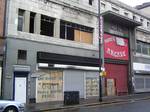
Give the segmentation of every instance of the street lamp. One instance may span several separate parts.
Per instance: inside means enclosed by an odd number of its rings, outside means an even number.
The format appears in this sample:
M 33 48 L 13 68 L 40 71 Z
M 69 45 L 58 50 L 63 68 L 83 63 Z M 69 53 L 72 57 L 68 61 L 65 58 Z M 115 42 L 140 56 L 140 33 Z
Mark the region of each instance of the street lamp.
M 103 39 L 103 19 L 101 15 L 100 14 L 100 0 L 98 0 L 98 14 L 99 28 L 99 102 L 102 102 L 102 86 L 101 75 L 100 75 L 102 71 L 101 67 L 102 69 L 102 59 L 101 61 L 102 57 L 101 59 L 102 50 L 101 48 L 102 46 L 103 41 L 102 43 L 103 40 L 102 37 Z

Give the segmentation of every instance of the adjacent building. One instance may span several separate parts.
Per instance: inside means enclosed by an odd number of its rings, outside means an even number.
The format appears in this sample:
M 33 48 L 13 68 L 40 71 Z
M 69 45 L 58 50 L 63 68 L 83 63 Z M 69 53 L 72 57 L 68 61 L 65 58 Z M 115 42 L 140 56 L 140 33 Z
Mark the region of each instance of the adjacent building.
M 63 97 L 64 91 L 79 91 L 80 95 L 80 98 L 86 98 L 86 99 L 99 96 L 99 66 L 100 62 L 99 57 L 98 25 L 98 0 L 82 0 L 78 1 L 74 0 L 20 0 L 7 0 L 6 29 L 5 33 L 6 39 L 6 58 L 3 77 L 3 95 L 4 99 L 11 99 L 28 103 L 33 102 L 63 101 Z M 150 19 L 148 16 L 131 7 L 116 0 L 101 0 L 101 13 L 104 19 L 104 48 L 103 53 L 105 62 L 104 67 L 107 73 L 106 77 L 102 79 L 103 95 L 122 95 L 132 93 L 135 91 L 139 92 L 141 81 L 140 77 L 145 75 L 140 76 L 136 74 L 137 72 L 136 64 L 140 62 L 141 64 L 145 63 L 139 59 L 143 59 L 147 64 L 149 59 L 142 58 L 138 58 L 137 54 L 138 48 L 135 46 L 139 43 L 137 34 L 139 30 L 148 34 L 149 30 L 145 23 L 147 24 Z M 144 38 L 140 37 L 140 42 Z M 149 88 L 148 84 L 146 87 Z
M 142 26 L 136 29 L 136 36 L 137 50 L 135 56 L 134 64 L 132 65 L 134 65 L 135 79 L 135 92 L 149 92 L 150 90 L 150 75 L 149 77 L 150 71 L 150 21 L 149 17 L 150 13 L 149 14 L 150 3 L 148 2 L 146 3 L 145 3 L 136 7 L 138 11 L 142 13 L 143 14 L 145 15 L 141 17 L 140 18 L 141 23 L 142 21 Z
M 4 49 L 5 43 L 5 38 L 4 34 L 5 30 L 3 29 L 5 29 L 4 25 L 5 19 L 5 2 L 7 1 L 3 0 L 0 0 L 0 95 L 1 97 L 2 90 L 1 86 L 2 87 L 1 83 L 2 85 L 2 78 L 3 66 L 4 62 L 3 64 L 4 60 L 3 62 L 4 58 L 4 54 L 5 50 L 4 52 L 5 47 Z

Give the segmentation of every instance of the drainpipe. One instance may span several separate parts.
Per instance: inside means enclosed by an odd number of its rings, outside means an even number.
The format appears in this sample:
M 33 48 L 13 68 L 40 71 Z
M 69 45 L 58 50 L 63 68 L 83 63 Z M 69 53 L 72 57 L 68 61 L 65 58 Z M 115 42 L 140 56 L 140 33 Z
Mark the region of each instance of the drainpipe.
M 4 84 L 5 74 L 4 76 L 6 69 L 5 71 L 6 65 L 6 60 L 7 46 L 7 39 L 6 41 L 7 37 L 6 34 L 7 28 L 6 30 L 7 26 L 7 20 L 8 22 L 7 13 L 8 7 L 7 9 L 8 4 L 7 6 L 8 0 L 4 0 L 5 2 L 4 16 L 4 20 L 3 31 L 4 45 L 3 48 L 4 46 L 3 51 L 3 62 L 2 67 L 3 65 L 2 70 L 2 80 L 1 85 L 2 89 L 1 94 L 3 98 L 4 92 L 4 88 L 3 90 L 4 86 Z

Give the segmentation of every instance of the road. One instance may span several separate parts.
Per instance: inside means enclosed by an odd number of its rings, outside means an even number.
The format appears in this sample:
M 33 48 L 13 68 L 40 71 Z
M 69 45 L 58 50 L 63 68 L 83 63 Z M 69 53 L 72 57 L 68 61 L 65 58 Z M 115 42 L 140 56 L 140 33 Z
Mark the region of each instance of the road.
M 67 110 L 53 111 L 54 112 L 150 112 L 150 100 L 143 100 L 139 101 L 134 101 L 121 103 L 106 105 L 99 105 L 87 107 L 76 108 Z M 50 110 L 49 112 L 51 112 Z

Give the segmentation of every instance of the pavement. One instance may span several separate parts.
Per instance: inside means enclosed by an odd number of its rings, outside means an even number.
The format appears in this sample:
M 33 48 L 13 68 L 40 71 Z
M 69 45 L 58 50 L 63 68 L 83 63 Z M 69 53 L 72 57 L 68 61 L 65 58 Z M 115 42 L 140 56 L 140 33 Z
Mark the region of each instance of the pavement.
M 136 94 L 128 95 L 120 96 L 106 97 L 108 96 L 104 97 L 103 96 L 103 101 L 101 102 L 100 103 L 97 97 L 88 99 L 80 99 L 80 104 L 76 105 L 64 105 L 62 101 L 53 102 L 37 103 L 27 104 L 26 107 L 26 111 L 24 112 L 40 112 L 47 111 L 60 110 L 67 109 L 76 108 L 88 106 L 102 105 L 109 104 L 124 102 L 128 102 L 133 100 L 134 101 L 143 100 L 150 99 L 150 93 L 139 93 L 141 94 Z
M 53 111 L 52 112 L 150 112 L 150 99 L 146 99 L 148 100 L 131 101 L 128 102 L 114 103 L 106 105 L 101 105 L 89 106 L 77 108 L 66 109 Z M 46 112 L 50 112 L 52 111 L 43 111 Z

